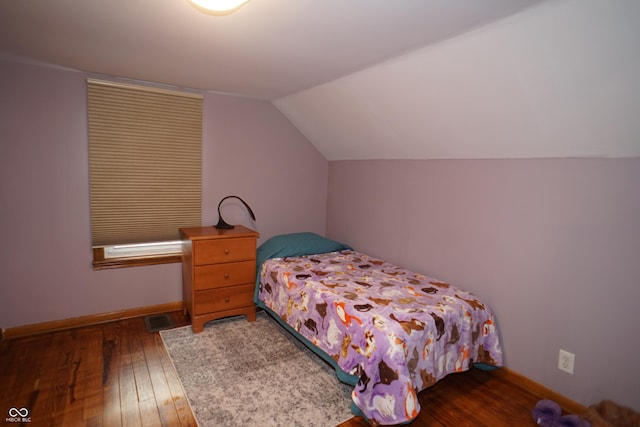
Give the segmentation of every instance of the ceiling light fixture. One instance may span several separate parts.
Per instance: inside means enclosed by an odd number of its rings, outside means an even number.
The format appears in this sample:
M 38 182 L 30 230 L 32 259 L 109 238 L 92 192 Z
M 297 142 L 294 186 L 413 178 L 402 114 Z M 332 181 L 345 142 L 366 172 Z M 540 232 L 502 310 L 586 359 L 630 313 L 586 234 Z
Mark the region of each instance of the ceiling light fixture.
M 214 15 L 225 15 L 234 12 L 244 5 L 248 0 L 188 0 L 191 4 L 200 10 L 206 13 Z

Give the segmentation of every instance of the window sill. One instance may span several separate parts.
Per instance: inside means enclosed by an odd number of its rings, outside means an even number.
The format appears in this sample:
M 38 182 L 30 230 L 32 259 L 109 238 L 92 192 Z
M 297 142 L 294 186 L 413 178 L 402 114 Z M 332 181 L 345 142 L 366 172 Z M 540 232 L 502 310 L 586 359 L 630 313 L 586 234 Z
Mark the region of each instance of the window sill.
M 161 255 L 151 256 L 111 258 L 107 259 L 104 258 L 104 251 L 102 247 L 97 247 L 93 249 L 93 260 L 92 264 L 93 270 L 98 270 L 123 268 L 173 263 L 177 263 L 181 262 L 181 255 Z

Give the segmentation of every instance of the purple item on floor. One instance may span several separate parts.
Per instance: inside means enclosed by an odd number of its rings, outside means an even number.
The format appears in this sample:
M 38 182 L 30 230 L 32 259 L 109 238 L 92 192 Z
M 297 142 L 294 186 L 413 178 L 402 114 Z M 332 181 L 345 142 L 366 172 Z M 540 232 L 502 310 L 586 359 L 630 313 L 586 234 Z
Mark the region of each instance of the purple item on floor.
M 559 419 L 562 414 L 562 410 L 560 406 L 555 402 L 547 399 L 543 399 L 537 403 L 532 411 L 532 416 L 535 422 L 539 425 L 543 427 L 550 427 L 554 426 L 555 421 Z
M 591 423 L 589 421 L 585 420 L 577 415 L 566 415 L 557 419 L 557 420 L 553 425 L 553 427 L 591 427 Z

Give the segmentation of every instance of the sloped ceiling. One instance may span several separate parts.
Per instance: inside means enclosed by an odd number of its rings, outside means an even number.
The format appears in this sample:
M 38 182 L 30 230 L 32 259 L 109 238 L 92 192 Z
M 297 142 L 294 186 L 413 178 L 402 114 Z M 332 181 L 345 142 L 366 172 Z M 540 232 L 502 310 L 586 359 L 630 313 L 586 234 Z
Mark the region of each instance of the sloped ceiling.
M 270 100 L 330 160 L 378 158 L 475 158 L 639 155 L 638 106 L 638 34 L 639 2 L 632 0 L 431 0 L 409 1 L 385 0 L 252 0 L 231 16 L 216 17 L 203 14 L 183 0 L 39 1 L 41 0 L 0 1 L 0 58 L 49 64 L 101 75 Z
M 235 13 L 224 16 L 213 16 L 202 13 L 184 0 L 51 0 L 0 1 L 0 51 L 84 71 L 218 92 L 271 99 L 291 94 L 365 68 L 389 58 L 485 24 L 523 9 L 541 0 L 402 0 L 251 0 Z
M 275 104 L 329 160 L 360 159 L 436 159 L 598 157 L 640 157 L 640 1 L 565 0 L 549 2 L 466 33 L 426 47 L 316 87 L 276 100 Z

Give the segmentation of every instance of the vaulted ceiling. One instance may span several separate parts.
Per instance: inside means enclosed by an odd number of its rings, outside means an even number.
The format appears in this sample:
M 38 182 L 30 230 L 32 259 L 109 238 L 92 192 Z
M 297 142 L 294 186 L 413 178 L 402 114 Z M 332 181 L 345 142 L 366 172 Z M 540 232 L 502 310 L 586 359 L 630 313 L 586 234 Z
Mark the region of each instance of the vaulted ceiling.
M 640 75 L 638 52 L 640 6 L 635 0 L 415 0 L 251 0 L 234 14 L 220 17 L 203 14 L 184 0 L 121 0 L 99 1 L 53 0 L 0 1 L 0 57 L 49 64 L 95 74 L 263 99 L 273 102 L 327 159 L 333 160 L 377 158 L 488 158 L 640 155 L 640 130 L 629 110 L 638 111 L 639 90 L 634 75 Z

